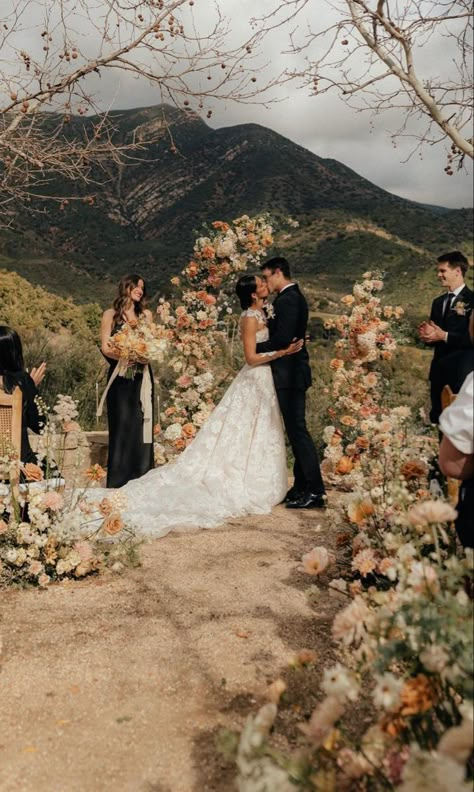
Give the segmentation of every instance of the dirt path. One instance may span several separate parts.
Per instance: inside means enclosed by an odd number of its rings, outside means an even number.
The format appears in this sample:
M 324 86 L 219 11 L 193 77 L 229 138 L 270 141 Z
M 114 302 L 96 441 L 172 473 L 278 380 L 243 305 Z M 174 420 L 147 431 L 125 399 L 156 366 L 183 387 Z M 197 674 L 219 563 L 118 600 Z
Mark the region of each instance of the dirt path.
M 54 586 L 45 591 L 34 590 L 1 592 L 0 634 L 3 638 L 0 673 L 0 789 L 4 792 L 207 792 L 230 792 L 233 788 L 233 766 L 216 752 L 213 739 L 221 726 L 240 727 L 247 712 L 254 711 L 269 681 L 273 680 L 294 650 L 315 642 L 314 622 L 303 592 L 309 580 L 296 570 L 301 553 L 322 542 L 314 529 L 323 521 L 319 512 L 290 512 L 279 506 L 270 517 L 239 520 L 219 530 L 170 535 L 143 547 L 143 566 L 118 576 L 107 576 Z M 328 642 L 323 628 L 317 637 L 320 643 Z

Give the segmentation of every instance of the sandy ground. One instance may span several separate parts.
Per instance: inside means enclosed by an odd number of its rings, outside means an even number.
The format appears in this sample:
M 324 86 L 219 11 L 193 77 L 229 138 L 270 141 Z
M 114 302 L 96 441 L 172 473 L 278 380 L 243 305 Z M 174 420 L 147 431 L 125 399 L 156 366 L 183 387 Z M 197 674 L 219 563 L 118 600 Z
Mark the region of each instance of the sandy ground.
M 297 648 L 329 641 L 324 625 L 315 638 L 313 618 L 303 590 L 311 582 L 297 571 L 301 554 L 322 541 L 314 528 L 325 521 L 320 512 L 291 512 L 279 506 L 269 517 L 233 521 L 221 529 L 168 536 L 145 545 L 142 552 L 143 565 L 119 576 L 107 575 L 54 586 L 47 590 L 10 590 L 1 592 L 0 634 L 4 640 L 0 662 L 0 790 L 8 792 L 99 792 L 230 792 L 233 788 L 234 766 L 216 752 L 215 737 L 221 727 L 240 728 L 247 713 L 255 711 L 267 687 Z

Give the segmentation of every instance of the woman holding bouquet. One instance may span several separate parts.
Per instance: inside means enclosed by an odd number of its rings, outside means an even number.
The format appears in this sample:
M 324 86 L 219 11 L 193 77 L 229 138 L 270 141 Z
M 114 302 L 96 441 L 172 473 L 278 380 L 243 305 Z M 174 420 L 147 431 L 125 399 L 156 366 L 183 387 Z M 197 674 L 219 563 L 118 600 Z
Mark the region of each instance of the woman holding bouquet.
M 107 387 L 99 409 L 99 415 L 105 399 L 107 406 L 109 437 L 109 449 L 107 471 L 107 488 L 121 487 L 132 479 L 138 478 L 153 468 L 153 379 L 149 362 L 135 350 L 130 349 L 130 357 L 124 357 L 123 350 L 119 352 L 114 344 L 114 336 L 133 329 L 144 322 L 152 323 L 152 314 L 146 307 L 146 290 L 144 278 L 135 273 L 124 276 L 119 282 L 118 293 L 112 308 L 104 312 L 101 325 L 101 350 L 110 365 L 107 380 Z

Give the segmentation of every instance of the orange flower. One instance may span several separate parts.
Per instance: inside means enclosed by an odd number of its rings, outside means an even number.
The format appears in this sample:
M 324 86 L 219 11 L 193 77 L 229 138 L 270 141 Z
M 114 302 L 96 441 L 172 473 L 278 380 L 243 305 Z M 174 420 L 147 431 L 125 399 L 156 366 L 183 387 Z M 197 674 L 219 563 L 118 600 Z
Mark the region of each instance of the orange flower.
M 343 475 L 347 474 L 351 472 L 353 468 L 353 463 L 350 458 L 346 456 L 342 456 L 338 462 L 336 469 L 336 473 Z
M 356 438 L 355 443 L 356 446 L 361 449 L 367 449 L 369 446 L 369 441 L 366 437 L 362 436 Z
M 340 369 L 344 367 L 344 363 L 341 359 L 335 358 L 330 361 L 330 368 L 334 370 Z
M 106 476 L 106 472 L 100 465 L 96 463 L 88 468 L 85 472 L 86 477 L 91 481 L 100 481 Z
M 340 420 L 343 425 L 352 427 L 357 425 L 357 420 L 351 416 L 347 415 L 343 415 Z
M 112 513 L 103 521 L 102 528 L 106 534 L 110 536 L 114 535 L 118 533 L 123 529 L 124 525 L 123 521 L 118 513 Z
M 415 480 L 421 478 L 426 475 L 428 471 L 426 465 L 420 462 L 414 460 L 410 460 L 403 464 L 400 471 L 403 477 L 407 480 Z
M 406 681 L 400 695 L 401 704 L 400 711 L 401 716 L 414 715 L 427 711 L 436 703 L 437 697 L 436 692 L 432 683 L 423 673 Z
M 186 444 L 185 440 L 182 438 L 178 438 L 173 442 L 173 446 L 178 450 L 182 450 L 185 448 Z
M 183 434 L 187 437 L 193 437 L 196 433 L 196 427 L 191 423 L 187 423 L 182 426 L 182 428 Z
M 42 469 L 36 464 L 32 463 L 26 463 L 24 466 L 24 471 L 27 481 L 40 481 L 44 478 Z
M 201 254 L 204 259 L 213 259 L 215 256 L 215 252 L 214 248 L 210 245 L 206 245 L 203 249 Z
M 366 521 L 367 517 L 371 516 L 375 510 L 374 505 L 370 499 L 368 498 L 361 500 L 356 500 L 350 503 L 347 509 L 347 513 L 350 521 L 358 525 L 359 525 Z
M 223 231 L 224 233 L 228 231 L 230 227 L 227 222 L 219 221 L 213 221 L 212 224 L 213 228 Z
M 154 435 L 158 435 L 161 434 L 162 429 L 160 424 L 156 424 L 153 429 Z

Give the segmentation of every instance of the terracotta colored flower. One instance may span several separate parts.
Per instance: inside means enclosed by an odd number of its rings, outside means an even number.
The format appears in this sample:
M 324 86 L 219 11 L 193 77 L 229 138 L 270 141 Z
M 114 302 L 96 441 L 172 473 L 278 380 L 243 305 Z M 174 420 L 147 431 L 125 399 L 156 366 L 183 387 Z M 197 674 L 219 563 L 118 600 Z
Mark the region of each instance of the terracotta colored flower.
M 196 433 L 196 427 L 191 423 L 187 423 L 183 425 L 182 430 L 184 435 L 188 438 L 192 438 Z
M 177 438 L 173 443 L 174 448 L 176 448 L 176 450 L 183 450 L 186 446 L 186 441 L 182 438 Z
M 88 468 L 85 472 L 86 477 L 91 481 L 99 481 L 103 479 L 106 475 L 106 471 L 97 463 Z
M 358 525 L 363 523 L 374 513 L 375 509 L 374 505 L 370 498 L 365 498 L 361 500 L 355 500 L 350 503 L 347 508 L 347 513 L 350 521 Z
M 159 436 L 157 435 L 161 434 L 162 429 L 160 424 L 156 424 L 154 427 L 153 431 L 154 435 Z
M 369 442 L 368 438 L 364 436 L 358 436 L 355 441 L 355 445 L 360 449 L 366 449 L 368 448 L 370 443 Z
M 344 361 L 340 359 L 336 358 L 335 358 L 330 361 L 330 368 L 334 370 L 340 369 L 344 367 Z
M 124 525 L 120 515 L 117 513 L 112 513 L 105 519 L 102 525 L 102 528 L 107 535 L 112 536 L 118 533 L 123 529 Z
M 346 456 L 342 456 L 338 463 L 336 467 L 336 473 L 343 475 L 347 474 L 351 472 L 353 468 L 353 463 L 350 458 Z
M 403 464 L 400 471 L 404 478 L 409 481 L 418 479 L 424 477 L 428 471 L 427 467 L 424 463 L 413 460 L 409 460 Z
M 36 464 L 32 463 L 26 463 L 24 466 L 24 473 L 27 481 L 41 481 L 44 477 L 42 469 Z
M 400 696 L 401 705 L 400 712 L 401 716 L 417 715 L 430 709 L 437 702 L 437 695 L 433 684 L 428 677 L 423 674 L 419 675 L 406 681 L 402 689 Z

